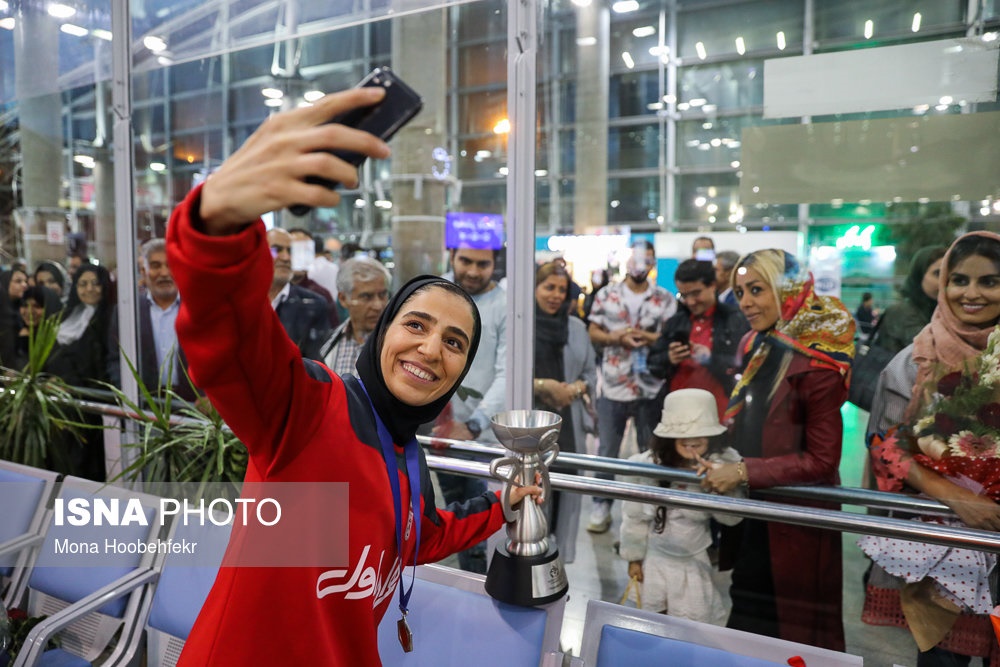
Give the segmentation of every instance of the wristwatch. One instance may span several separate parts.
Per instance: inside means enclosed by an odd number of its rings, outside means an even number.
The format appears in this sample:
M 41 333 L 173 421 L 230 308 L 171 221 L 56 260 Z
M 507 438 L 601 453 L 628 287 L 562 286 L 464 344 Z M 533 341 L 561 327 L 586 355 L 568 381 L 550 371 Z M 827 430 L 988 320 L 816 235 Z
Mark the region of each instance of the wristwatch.
M 478 438 L 481 433 L 483 429 L 478 421 L 474 419 L 469 419 L 465 424 L 468 429 L 474 438 Z

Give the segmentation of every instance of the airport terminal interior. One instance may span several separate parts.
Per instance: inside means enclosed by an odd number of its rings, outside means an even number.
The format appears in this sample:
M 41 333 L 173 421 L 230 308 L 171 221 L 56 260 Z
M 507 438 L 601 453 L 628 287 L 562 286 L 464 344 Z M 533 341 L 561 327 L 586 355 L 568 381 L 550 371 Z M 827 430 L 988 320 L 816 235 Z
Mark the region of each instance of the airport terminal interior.
M 969 232 L 1000 232 L 1000 0 L 0 0 L 0 269 L 38 280 L 34 270 L 47 261 L 73 272 L 97 264 L 114 285 L 117 392 L 89 393 L 86 400 L 135 407 L 141 392 L 124 368 L 141 366 L 155 347 L 139 316 L 151 287 L 143 244 L 166 236 L 171 213 L 192 189 L 204 183 L 265 122 L 357 85 L 376 68 L 387 68 L 421 96 L 422 106 L 390 139 L 391 157 L 361 162 L 357 187 L 338 185 L 339 203 L 329 208 L 281 209 L 262 215 L 266 229 L 299 230 L 310 242 L 288 247 L 292 269 L 304 274 L 322 257 L 335 265 L 362 256 L 389 271 L 381 304 L 415 275 L 458 275 L 456 248 L 490 252 L 493 275 L 506 295 L 503 410 L 532 408 L 542 379 L 534 372 L 536 269 L 554 262 L 568 273 L 573 314 L 586 318 L 597 291 L 608 283 L 655 285 L 674 303 L 695 303 L 688 281 L 674 279 L 686 260 L 720 261 L 756 251 L 777 248 L 811 274 L 816 298 L 838 298 L 858 326 L 852 344 L 867 352 L 878 316 L 902 299 L 916 258 Z M 817 523 L 842 533 L 844 651 L 875 667 L 917 666 L 918 646 L 910 629 L 861 622 L 871 562 L 858 546 L 866 516 L 884 516 L 868 460 L 869 411 L 844 402 L 838 485 L 809 481 L 833 496 L 790 493 L 793 503 L 840 507 L 846 523 Z M 584 486 L 563 493 L 581 496 L 574 556 L 565 566 L 569 589 L 558 645 L 568 664 L 583 651 L 588 600 L 620 603 L 631 575 L 621 551 L 622 502 L 595 526 L 590 497 L 607 490 L 588 472 Z M 108 477 L 136 462 L 127 444 L 140 430 L 132 418 L 120 436 L 103 434 Z M 977 545 L 995 565 L 1000 540 L 957 522 L 951 545 Z M 573 397 L 607 391 L 607 357 L 595 352 L 596 377 Z M 630 415 L 618 459 L 646 450 Z M 980 641 L 972 665 L 1000 666 L 1000 644 Z M 598 426 L 574 442 L 577 454 L 598 455 Z M 730 575 L 712 563 L 713 583 L 729 608 Z M 343 322 L 347 311 L 334 290 L 330 319 Z M 426 448 L 434 461 L 463 451 Z M 637 256 L 648 262 L 640 280 L 633 275 Z M 940 537 L 948 531 L 928 523 L 924 535 Z M 713 241 L 709 252 L 694 249 L 702 237 Z M 0 518 L 0 577 L 5 537 Z M 782 498 L 768 495 L 766 505 L 780 507 Z M 666 315 L 650 325 L 658 334 Z

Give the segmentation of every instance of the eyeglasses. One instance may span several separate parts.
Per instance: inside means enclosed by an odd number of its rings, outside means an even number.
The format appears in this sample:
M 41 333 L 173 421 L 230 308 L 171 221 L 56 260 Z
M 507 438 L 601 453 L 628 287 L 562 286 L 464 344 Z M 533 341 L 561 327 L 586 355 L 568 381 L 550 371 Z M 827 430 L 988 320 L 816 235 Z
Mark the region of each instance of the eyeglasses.
M 291 254 L 291 246 L 279 245 L 275 244 L 270 246 L 270 249 L 273 257 L 275 257 L 283 252 Z
M 701 289 L 691 290 L 692 291 L 678 293 L 679 298 L 683 301 L 686 301 L 699 298 L 705 290 L 705 288 L 699 288 Z
M 367 305 L 375 301 L 383 302 L 387 302 L 389 298 L 389 293 L 386 289 L 379 292 L 365 292 L 351 298 L 350 302 L 356 305 L 360 304 Z

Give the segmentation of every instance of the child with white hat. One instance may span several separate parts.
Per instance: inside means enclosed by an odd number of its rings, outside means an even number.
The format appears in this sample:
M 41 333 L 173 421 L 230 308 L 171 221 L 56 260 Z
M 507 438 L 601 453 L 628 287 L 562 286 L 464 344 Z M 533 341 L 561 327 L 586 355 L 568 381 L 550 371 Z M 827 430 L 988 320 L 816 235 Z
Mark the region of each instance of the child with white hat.
M 726 525 L 736 525 L 741 517 L 625 500 L 623 504 L 619 554 L 629 562 L 629 576 L 641 582 L 641 608 L 702 622 L 725 625 L 728 615 L 722 595 L 715 584 L 708 549 L 711 544 L 710 517 Z M 630 462 L 651 463 L 666 467 L 698 469 L 721 463 L 732 463 L 742 460 L 737 452 L 724 444 L 725 427 L 719 423 L 717 403 L 710 392 L 700 389 L 681 389 L 669 393 L 665 398 L 660 422 L 654 430 L 646 451 L 630 457 Z M 670 488 L 687 491 L 703 492 L 699 484 L 672 482 Z M 647 485 L 652 482 L 646 477 L 624 477 L 623 481 Z M 735 493 L 745 495 L 740 487 Z

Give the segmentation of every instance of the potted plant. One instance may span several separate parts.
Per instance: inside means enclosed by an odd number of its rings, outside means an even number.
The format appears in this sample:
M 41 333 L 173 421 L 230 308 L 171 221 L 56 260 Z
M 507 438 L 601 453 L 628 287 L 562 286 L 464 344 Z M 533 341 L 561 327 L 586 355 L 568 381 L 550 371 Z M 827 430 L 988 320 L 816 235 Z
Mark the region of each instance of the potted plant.
M 55 344 L 59 326 L 58 316 L 51 316 L 28 328 L 28 356 L 26 365 L 20 370 L 5 369 L 3 375 L 3 391 L 0 395 L 0 458 L 29 466 L 53 469 L 62 472 L 71 472 L 72 459 L 67 448 L 79 442 L 79 430 L 90 426 L 81 422 L 79 410 L 72 402 L 73 396 L 71 388 L 62 378 L 46 373 L 44 369 Z M 75 437 L 57 437 L 61 434 Z
M 140 424 L 138 441 L 131 443 L 124 443 L 123 447 L 130 449 L 135 457 L 119 476 L 131 481 L 181 483 L 188 482 L 203 484 L 221 482 L 235 487 L 241 483 L 245 474 L 248 457 L 247 449 L 225 425 L 221 417 L 208 400 L 203 398 L 193 404 L 178 396 L 169 381 L 155 388 L 155 392 L 146 386 L 134 364 L 126 357 L 126 363 L 139 388 L 140 398 L 136 403 L 116 387 L 110 386 L 122 407 L 138 415 Z M 169 357 L 165 363 L 173 363 Z M 191 382 L 186 375 L 184 381 Z

